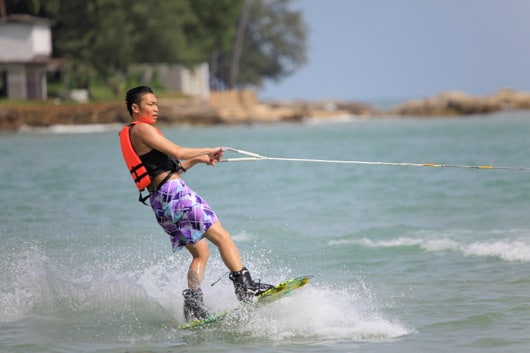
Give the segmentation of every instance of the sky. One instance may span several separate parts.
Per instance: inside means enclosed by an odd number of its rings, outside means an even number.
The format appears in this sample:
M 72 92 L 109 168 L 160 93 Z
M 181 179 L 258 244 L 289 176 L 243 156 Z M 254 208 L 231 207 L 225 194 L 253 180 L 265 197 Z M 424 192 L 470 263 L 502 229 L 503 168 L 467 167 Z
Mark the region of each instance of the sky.
M 473 95 L 486 96 L 506 87 L 522 91 L 530 91 L 530 0 L 293 0 L 292 9 L 300 10 L 309 31 L 307 37 L 307 51 L 308 63 L 291 75 L 277 83 L 266 83 L 258 93 L 260 99 L 285 100 L 301 99 L 312 100 L 334 99 L 352 101 L 424 98 L 455 89 Z

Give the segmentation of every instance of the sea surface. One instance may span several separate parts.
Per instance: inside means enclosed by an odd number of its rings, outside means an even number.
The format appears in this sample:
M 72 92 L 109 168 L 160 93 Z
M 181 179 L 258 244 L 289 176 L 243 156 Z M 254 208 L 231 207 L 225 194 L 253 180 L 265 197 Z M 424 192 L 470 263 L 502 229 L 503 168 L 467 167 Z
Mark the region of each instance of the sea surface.
M 220 325 L 197 331 L 184 331 L 174 328 L 184 322 L 182 306 L 190 257 L 186 251 L 172 253 L 169 240 L 157 224 L 150 208 L 140 204 L 120 153 L 116 126 L 87 133 L 82 129 L 56 129 L 0 134 L 0 352 L 50 353 L 91 352 L 410 352 L 530 352 L 530 170 L 325 163 L 269 160 L 221 163 L 214 167 L 198 165 L 183 175 L 189 185 L 207 199 L 235 240 L 244 262 L 256 279 L 271 283 L 301 275 L 314 275 L 309 285 L 278 302 L 245 312 Z M 378 162 L 530 167 L 530 112 L 507 112 L 493 115 L 442 119 L 347 119 L 325 123 L 314 121 L 298 124 L 200 127 L 160 126 L 165 135 L 182 146 L 229 146 L 271 157 Z M 215 312 L 238 306 L 231 283 L 214 246 L 203 286 L 206 304 Z M 228 151 L 225 157 L 241 157 Z

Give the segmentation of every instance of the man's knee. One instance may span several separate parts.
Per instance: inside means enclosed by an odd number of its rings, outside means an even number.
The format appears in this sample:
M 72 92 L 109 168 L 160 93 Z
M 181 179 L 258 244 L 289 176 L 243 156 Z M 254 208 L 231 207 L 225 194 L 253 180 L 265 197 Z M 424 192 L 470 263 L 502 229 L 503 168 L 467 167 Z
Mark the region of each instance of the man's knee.
M 206 261 L 208 260 L 210 255 L 210 251 L 207 242 L 203 239 L 198 242 L 198 243 L 191 245 L 186 246 L 187 250 L 189 251 L 193 258 L 199 260 Z
M 205 237 L 217 246 L 231 239 L 229 232 L 218 222 L 208 229 L 208 230 L 205 235 Z

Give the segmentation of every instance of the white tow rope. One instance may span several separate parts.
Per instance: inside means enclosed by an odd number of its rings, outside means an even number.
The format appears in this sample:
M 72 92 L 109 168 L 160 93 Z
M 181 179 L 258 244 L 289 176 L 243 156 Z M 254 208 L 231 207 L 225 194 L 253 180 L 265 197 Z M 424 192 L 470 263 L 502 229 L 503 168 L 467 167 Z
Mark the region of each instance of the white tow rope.
M 247 157 L 226 158 L 221 160 L 221 162 L 233 162 L 256 161 L 268 160 L 277 161 L 303 162 L 318 163 L 352 164 L 363 165 L 403 166 L 424 167 L 462 168 L 473 169 L 520 170 L 529 171 L 530 167 L 509 167 L 485 165 L 463 165 L 447 164 L 425 163 L 393 162 L 378 162 L 366 161 L 344 160 L 311 159 L 299 158 L 268 157 L 259 154 L 238 149 L 230 147 L 222 147 L 223 151 L 229 151 L 246 156 Z

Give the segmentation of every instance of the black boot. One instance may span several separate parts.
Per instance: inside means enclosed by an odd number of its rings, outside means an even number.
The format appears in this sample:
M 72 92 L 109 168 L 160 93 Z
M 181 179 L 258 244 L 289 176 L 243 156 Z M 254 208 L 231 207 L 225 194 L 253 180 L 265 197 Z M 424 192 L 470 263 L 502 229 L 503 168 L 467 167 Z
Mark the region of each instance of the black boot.
M 257 283 L 253 281 L 249 272 L 247 268 L 244 267 L 241 271 L 237 272 L 231 272 L 229 277 L 233 282 L 236 296 L 239 301 L 250 301 L 252 297 L 260 294 L 273 287 L 272 285 L 267 284 L 259 282 Z
M 187 289 L 182 292 L 184 299 L 184 315 L 187 322 L 198 319 L 201 320 L 207 318 L 208 314 L 203 302 L 203 294 L 200 288 L 196 290 L 191 289 Z

